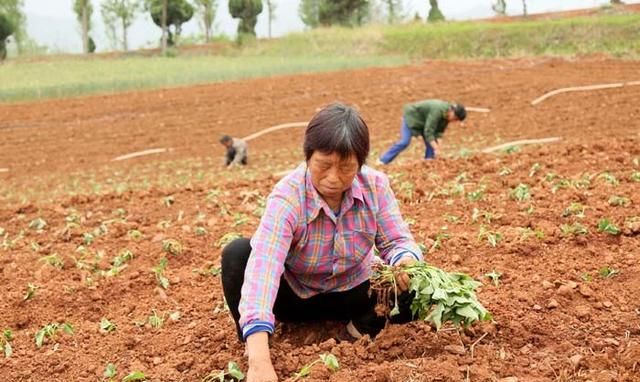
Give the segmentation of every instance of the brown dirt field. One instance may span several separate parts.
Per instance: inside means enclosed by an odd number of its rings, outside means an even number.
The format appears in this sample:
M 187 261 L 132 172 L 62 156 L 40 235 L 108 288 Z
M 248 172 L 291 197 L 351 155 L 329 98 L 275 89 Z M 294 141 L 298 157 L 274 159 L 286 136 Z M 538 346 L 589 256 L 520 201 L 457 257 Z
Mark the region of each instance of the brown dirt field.
M 396 139 L 401 107 L 404 102 L 431 97 L 459 100 L 467 105 L 492 108 L 491 114 L 472 113 L 464 126 L 452 125 L 444 138 L 449 157 L 426 163 L 419 160 L 422 143 L 416 143 L 386 170 L 417 240 L 440 239 L 441 245 L 428 253 L 428 262 L 450 271 L 464 271 L 484 282 L 478 297 L 493 314 L 495 322 L 460 331 L 449 328 L 436 332 L 423 322 L 389 327 L 374 341 L 338 342 L 319 326 L 280 326 L 272 344 L 274 364 L 281 380 L 292 380 L 292 374 L 322 353 L 331 352 L 340 360 L 341 369 L 333 374 L 317 364 L 307 381 L 516 381 L 624 381 L 640 381 L 640 131 L 640 87 L 558 95 L 533 108 L 529 101 L 558 87 L 639 80 L 638 62 L 591 57 L 574 59 L 547 58 L 451 62 L 432 61 L 405 67 L 283 77 L 174 89 L 0 106 L 0 167 L 11 171 L 0 174 L 0 264 L 0 329 L 12 329 L 14 356 L 0 359 L 2 381 L 100 381 L 107 362 L 117 365 L 118 381 L 133 370 L 144 371 L 150 381 L 198 381 L 235 360 L 246 371 L 246 360 L 224 306 L 219 278 L 208 270 L 219 267 L 221 237 L 229 232 L 249 236 L 258 224 L 260 205 L 278 179 L 270 175 L 300 162 L 302 129 L 279 132 L 252 141 L 249 168 L 235 173 L 218 168 L 221 149 L 216 142 L 221 133 L 243 136 L 272 125 L 308 119 L 319 106 L 337 99 L 358 105 L 371 128 L 374 152 L 378 153 Z M 558 144 L 525 147 L 511 153 L 458 155 L 463 150 L 474 150 L 511 140 L 563 136 Z M 39 329 L 52 322 L 73 324 L 74 335 L 61 333 L 38 349 L 33 338 Z M 157 147 L 173 147 L 170 153 L 110 163 L 117 155 Z M 166 255 L 169 289 L 160 288 L 151 269 Z M 125 248 L 135 254 L 117 274 L 108 274 L 113 259 Z M 179 241 L 185 250 L 178 256 L 163 254 L 162 241 L 171 238 Z M 510 191 L 522 182 L 530 187 L 531 200 L 514 201 Z M 597 224 L 606 217 L 623 231 L 617 236 L 598 231 Z M 502 235 L 495 248 L 479 235 L 480 228 Z M 102 334 L 98 326 L 103 316 L 117 325 L 115 332 Z M 146 320 L 154 312 L 166 319 L 162 328 L 152 328 Z M 589 231 L 583 235 L 566 233 L 567 225 L 580 223 Z M 563 214 L 573 201 L 584 206 L 584 215 Z M 65 264 L 58 268 L 41 259 L 55 253 Z M 503 274 L 497 287 L 483 275 L 494 270 Z M 39 217 L 47 222 L 42 231 L 28 227 Z M 619 272 L 608 279 L 598 273 L 606 266 Z M 38 287 L 33 297 L 25 301 L 28 283 Z M 612 205 L 611 196 L 627 197 L 623 206 Z M 448 345 L 464 346 L 461 355 Z M 181 312 L 177 321 L 169 318 L 171 312 Z

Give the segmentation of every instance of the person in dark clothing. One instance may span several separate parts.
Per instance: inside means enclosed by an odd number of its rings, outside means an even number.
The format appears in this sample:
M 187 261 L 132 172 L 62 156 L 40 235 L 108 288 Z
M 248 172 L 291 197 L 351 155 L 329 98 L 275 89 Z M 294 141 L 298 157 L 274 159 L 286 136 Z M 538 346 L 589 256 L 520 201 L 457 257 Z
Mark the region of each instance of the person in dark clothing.
M 450 122 L 459 121 L 464 121 L 466 117 L 466 110 L 463 105 L 432 99 L 404 105 L 404 109 L 401 130 L 401 139 L 395 143 L 392 147 L 379 158 L 377 163 L 385 165 L 390 163 L 403 151 L 408 147 L 413 136 L 421 136 L 425 143 L 426 148 L 425 153 L 425 159 L 433 159 L 438 156 L 440 149 L 439 142 L 447 127 Z
M 244 140 L 237 138 L 233 138 L 227 135 L 225 135 L 220 139 L 220 143 L 226 147 L 225 162 L 225 166 L 247 165 L 248 155 L 247 144 Z

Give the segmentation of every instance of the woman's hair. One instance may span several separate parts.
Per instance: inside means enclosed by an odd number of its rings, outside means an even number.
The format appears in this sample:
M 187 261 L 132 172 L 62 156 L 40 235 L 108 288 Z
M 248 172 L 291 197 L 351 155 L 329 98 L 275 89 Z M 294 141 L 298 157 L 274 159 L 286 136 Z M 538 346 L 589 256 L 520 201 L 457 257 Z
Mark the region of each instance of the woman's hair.
M 365 163 L 370 149 L 369 133 L 367 125 L 358 112 L 352 107 L 339 103 L 332 103 L 316 113 L 306 128 L 303 148 L 307 162 L 316 150 L 325 154 L 337 153 L 343 159 L 354 155 L 360 167 Z

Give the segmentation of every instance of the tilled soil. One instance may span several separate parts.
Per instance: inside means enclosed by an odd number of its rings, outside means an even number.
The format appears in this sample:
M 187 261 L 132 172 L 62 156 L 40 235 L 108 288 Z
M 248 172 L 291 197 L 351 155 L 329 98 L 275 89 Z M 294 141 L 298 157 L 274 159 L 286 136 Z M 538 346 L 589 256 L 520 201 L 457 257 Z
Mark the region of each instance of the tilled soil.
M 235 360 L 246 371 L 246 359 L 223 301 L 218 272 L 221 247 L 231 234 L 250 236 L 257 226 L 263 202 L 278 178 L 271 174 L 300 162 L 302 129 L 277 132 L 252 141 L 250 167 L 240 176 L 218 169 L 219 134 L 245 135 L 275 124 L 306 120 L 322 105 L 337 99 L 358 105 L 370 127 L 376 154 L 396 139 L 402 103 L 432 97 L 458 100 L 472 106 L 492 108 L 489 114 L 471 113 L 465 125 L 452 125 L 444 140 L 450 157 L 420 162 L 421 141 L 401 156 L 396 164 L 385 168 L 418 243 L 437 241 L 426 260 L 447 270 L 467 272 L 484 283 L 477 296 L 494 315 L 494 321 L 462 330 L 446 327 L 438 333 L 423 322 L 387 327 L 376 340 L 341 341 L 334 338 L 342 324 L 279 326 L 272 342 L 274 364 L 281 380 L 293 380 L 294 373 L 323 353 L 334 353 L 342 367 L 333 374 L 320 363 L 313 367 L 308 381 L 499 381 L 606 381 L 640 381 L 640 191 L 640 87 L 558 95 L 533 108 L 528 102 L 558 87 L 638 80 L 638 62 L 591 58 L 568 60 L 551 58 L 456 62 L 427 62 L 406 67 L 284 77 L 166 90 L 0 106 L 0 168 L 10 168 L 0 175 L 4 194 L 0 198 L 0 330 L 13 330 L 13 356 L 0 359 L 0 373 L 6 381 L 102 381 L 106 363 L 116 364 L 118 381 L 132 371 L 143 371 L 151 381 L 199 381 Z M 560 143 L 489 154 L 456 155 L 511 140 L 562 136 Z M 38 330 L 52 322 L 73 324 L 74 334 L 58 333 L 38 348 L 34 338 Z M 155 147 L 173 147 L 170 153 L 111 163 L 114 156 Z M 149 185 L 112 191 L 107 185 L 149 177 Z M 170 285 L 163 289 L 153 270 L 164 256 L 168 260 L 164 275 Z M 74 195 L 72 180 L 94 184 L 95 193 Z M 184 247 L 180 255 L 165 253 L 162 242 L 174 238 Z M 179 188 L 161 180 L 163 175 L 192 177 Z M 113 259 L 126 249 L 134 255 L 116 270 Z M 621 231 L 601 232 L 597 227 L 605 218 Z M 118 327 L 109 333 L 99 330 L 104 317 Z M 494 270 L 502 275 L 496 284 L 484 275 Z M 159 328 L 149 324 L 152 315 L 165 319 Z M 197 170 L 206 173 L 200 178 L 191 176 Z M 27 298 L 29 283 L 35 291 Z

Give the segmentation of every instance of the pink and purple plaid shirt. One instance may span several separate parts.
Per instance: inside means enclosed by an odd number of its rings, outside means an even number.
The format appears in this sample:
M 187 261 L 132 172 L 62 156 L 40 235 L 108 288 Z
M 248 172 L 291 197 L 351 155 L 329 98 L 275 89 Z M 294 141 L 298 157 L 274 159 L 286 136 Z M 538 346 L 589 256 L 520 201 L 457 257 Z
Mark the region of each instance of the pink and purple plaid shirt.
M 351 189 L 346 192 L 337 216 L 320 196 L 313 186 L 306 164 L 302 164 L 293 172 L 280 181 L 268 198 L 265 212 L 258 228 L 251 240 L 252 250 L 246 268 L 239 309 L 241 317 L 239 322 L 245 339 L 252 333 L 263 331 L 273 333 L 275 319 L 272 311 L 282 275 L 298 297 L 307 298 L 321 293 L 345 291 L 353 288 L 366 281 L 371 273 L 371 262 L 374 256 L 374 244 L 385 263 L 394 264 L 404 256 L 409 256 L 422 261 L 422 255 L 401 215 L 397 202 L 386 175 L 364 165 L 354 179 Z

